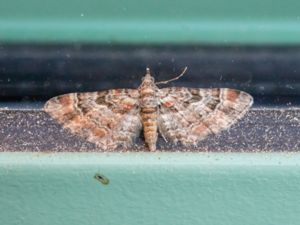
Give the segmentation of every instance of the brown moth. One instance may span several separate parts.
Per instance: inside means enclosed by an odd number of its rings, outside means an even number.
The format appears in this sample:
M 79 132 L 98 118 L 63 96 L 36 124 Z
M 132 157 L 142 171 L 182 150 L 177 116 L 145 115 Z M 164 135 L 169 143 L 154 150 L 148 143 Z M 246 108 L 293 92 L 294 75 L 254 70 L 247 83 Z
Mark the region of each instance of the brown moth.
M 116 149 L 119 146 L 128 147 L 133 144 L 133 140 L 139 136 L 141 130 L 143 129 L 145 141 L 150 151 L 155 151 L 158 133 L 158 130 L 166 142 L 170 141 L 174 143 L 179 142 L 186 146 L 192 145 L 196 146 L 198 142 L 204 139 L 211 134 L 216 134 L 223 130 L 228 128 L 244 116 L 251 106 L 253 102 L 253 98 L 248 94 L 242 91 L 225 88 L 216 88 L 210 89 L 179 87 L 172 87 L 159 89 L 156 84 L 167 83 L 170 81 L 175 80 L 182 76 L 185 71 L 174 79 L 155 83 L 154 79 L 151 75 L 148 67 L 146 73 L 138 89 L 115 89 L 97 92 L 75 93 L 66 94 L 52 98 L 44 105 L 44 110 L 52 117 L 74 134 L 76 134 L 95 144 L 102 149 L 107 151 Z

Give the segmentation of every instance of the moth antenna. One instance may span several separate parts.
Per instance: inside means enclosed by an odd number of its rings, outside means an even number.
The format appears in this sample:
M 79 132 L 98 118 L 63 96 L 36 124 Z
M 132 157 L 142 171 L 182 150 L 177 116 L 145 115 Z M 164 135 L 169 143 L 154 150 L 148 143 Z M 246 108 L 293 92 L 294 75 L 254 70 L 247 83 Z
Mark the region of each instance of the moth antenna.
M 155 83 L 156 85 L 159 84 L 166 84 L 173 81 L 177 80 L 185 74 L 187 70 L 187 66 L 186 66 L 181 73 L 181 74 L 176 77 L 169 80 L 157 82 Z

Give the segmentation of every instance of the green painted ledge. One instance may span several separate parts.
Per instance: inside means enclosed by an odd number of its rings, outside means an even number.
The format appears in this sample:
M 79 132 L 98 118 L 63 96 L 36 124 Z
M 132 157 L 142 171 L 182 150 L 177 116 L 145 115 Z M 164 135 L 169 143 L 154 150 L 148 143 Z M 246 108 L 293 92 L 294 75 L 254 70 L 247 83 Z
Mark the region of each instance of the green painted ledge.
M 248 225 L 266 225 L 299 224 L 300 218 L 300 153 L 295 153 L 10 153 L 0 153 L 0 224 L 13 225 L 11 224 L 34 225 L 46 224 L 53 225 L 67 224 L 80 225 L 90 224 L 133 225 L 167 224 L 210 225 L 216 224 L 229 225 L 239 224 Z M 97 172 L 109 179 L 109 184 L 105 185 L 93 178 Z
M 228 44 L 300 44 L 300 15 L 299 10 L 300 2 L 296 0 L 256 0 L 248 1 L 230 0 L 226 1 L 220 0 L 211 1 L 207 0 L 187 0 L 183 1 L 177 0 L 155 0 L 151 1 L 129 0 L 125 1 L 113 0 L 109 1 L 99 0 L 92 0 L 82 1 L 78 0 L 48 1 L 28 0 L 23 2 L 18 0 L 0 1 L 0 42 L 68 42 L 79 42 L 111 44 L 117 43 L 126 44 Z
M 65 42 L 97 43 L 108 44 L 206 44 L 220 44 L 224 45 L 233 44 L 279 44 L 294 45 L 300 43 L 300 22 L 288 21 L 170 21 L 112 21 L 63 21 L 28 21 L 0 21 L 1 41 L 10 43 L 35 42 L 43 43 L 44 42 L 56 43 Z

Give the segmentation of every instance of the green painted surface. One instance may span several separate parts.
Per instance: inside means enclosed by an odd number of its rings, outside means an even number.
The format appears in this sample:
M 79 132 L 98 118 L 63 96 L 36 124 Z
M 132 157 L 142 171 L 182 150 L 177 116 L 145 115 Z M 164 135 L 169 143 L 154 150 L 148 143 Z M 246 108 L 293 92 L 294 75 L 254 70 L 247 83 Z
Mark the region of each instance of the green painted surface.
M 94 0 L 82 1 L 78 0 L 48 1 L 29 0 L 25 1 L 14 0 L 6 1 L 1 0 L 0 5 L 0 41 L 13 42 L 28 42 L 32 41 L 43 42 L 74 42 L 72 41 L 106 43 L 140 43 L 144 44 L 163 43 L 213 43 L 272 44 L 296 44 L 300 42 L 300 1 L 292 0 L 283 1 L 279 0 L 260 0 L 246 1 L 230 0 L 226 1 L 220 0 L 213 1 L 207 0 L 165 1 L 157 0 L 151 1 L 129 0 L 125 1 L 117 0 L 106 1 L 102 0 Z
M 266 225 L 299 224 L 300 218 L 300 154 L 296 153 L 265 154 L 261 153 L 188 153 L 126 153 L 120 154 L 74 153 L 51 154 L 23 153 L 0 153 L 0 223 L 8 225 L 16 224 L 29 225 L 40 225 L 47 224 L 51 225 L 68 224 L 78 225 L 105 224 L 118 225 L 123 224 L 134 225 L 167 224 L 210 225 L 232 225 L 237 224 L 250 225 Z M 109 179 L 109 183 L 105 185 L 94 178 L 96 173 L 100 174 Z

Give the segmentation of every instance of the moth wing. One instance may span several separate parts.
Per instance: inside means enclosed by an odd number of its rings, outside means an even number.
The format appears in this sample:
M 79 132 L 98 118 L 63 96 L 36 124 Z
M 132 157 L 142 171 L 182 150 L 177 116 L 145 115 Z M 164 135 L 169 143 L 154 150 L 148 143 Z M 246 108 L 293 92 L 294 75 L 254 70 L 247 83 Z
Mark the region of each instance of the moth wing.
M 164 88 L 159 91 L 160 107 L 158 119 L 158 126 L 160 132 L 166 141 L 180 142 L 185 145 L 195 145 L 200 141 L 204 139 L 211 134 L 217 134 L 221 131 L 227 129 L 245 115 L 253 103 L 253 98 L 248 94 L 242 91 L 225 88 L 206 89 L 196 88 Z
M 138 100 L 139 94 L 137 90 L 133 89 L 117 89 L 113 90 L 97 92 L 73 93 L 63 95 L 52 98 L 46 102 L 44 109 L 47 113 L 65 128 L 66 128 L 72 133 L 78 135 L 95 144 L 99 147 L 105 150 L 112 150 L 119 146 L 130 146 L 134 138 L 138 136 L 142 128 L 141 119 L 139 115 L 139 109 Z

